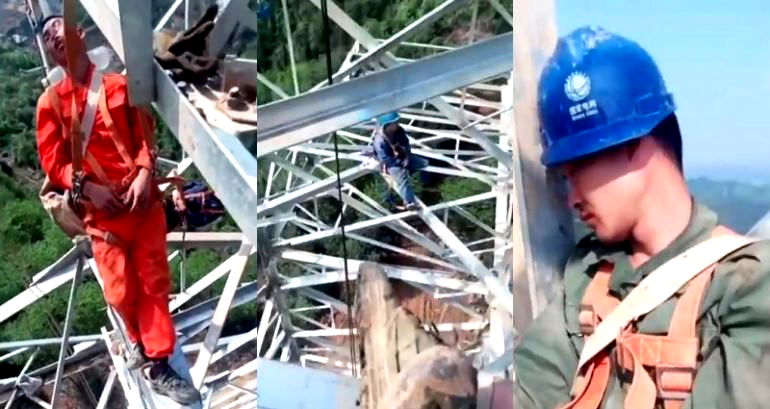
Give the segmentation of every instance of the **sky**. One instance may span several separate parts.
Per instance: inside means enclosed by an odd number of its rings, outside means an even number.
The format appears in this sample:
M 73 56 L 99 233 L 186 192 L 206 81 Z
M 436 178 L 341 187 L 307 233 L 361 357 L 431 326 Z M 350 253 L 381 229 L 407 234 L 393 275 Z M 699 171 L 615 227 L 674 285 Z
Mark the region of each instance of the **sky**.
M 673 93 L 684 140 L 685 171 L 688 177 L 708 176 L 717 179 L 770 182 L 770 0 L 557 0 L 557 22 L 560 37 L 583 25 L 597 25 L 636 41 L 652 55 L 662 72 L 669 91 Z

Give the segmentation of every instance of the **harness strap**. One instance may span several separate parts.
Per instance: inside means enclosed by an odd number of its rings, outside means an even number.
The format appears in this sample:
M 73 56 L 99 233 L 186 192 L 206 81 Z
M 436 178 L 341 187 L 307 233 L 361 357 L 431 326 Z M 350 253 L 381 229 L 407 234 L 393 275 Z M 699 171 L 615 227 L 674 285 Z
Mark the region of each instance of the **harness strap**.
M 609 284 L 614 265 L 603 261 L 599 266 L 593 278 L 586 289 L 580 307 L 578 316 L 581 332 L 585 334 L 592 334 L 595 328 L 603 318 L 607 316 L 621 301 L 609 294 Z M 600 405 L 609 381 L 611 372 L 611 364 L 610 353 L 603 349 L 589 365 L 584 374 L 577 375 L 573 391 L 573 400 L 566 404 L 562 409 L 597 409 Z
M 688 284 L 684 293 L 677 302 L 670 324 L 668 334 L 664 336 L 639 334 L 632 328 L 628 328 L 616 339 L 618 363 L 621 368 L 632 371 L 633 377 L 625 401 L 625 408 L 649 409 L 653 407 L 657 398 L 662 399 L 666 409 L 679 409 L 691 392 L 698 363 L 699 339 L 697 333 L 697 319 L 703 296 L 712 278 L 713 266 L 700 273 Z M 650 367 L 655 376 L 655 381 L 645 368 Z
M 578 377 L 575 384 L 575 398 L 562 408 L 566 409 L 595 409 L 599 407 L 610 378 L 611 362 L 608 351 L 602 351 L 589 365 L 584 375 Z
M 609 295 L 609 283 L 613 268 L 612 264 L 604 262 L 599 265 L 592 281 L 587 288 L 580 306 L 579 319 L 581 332 L 588 335 L 592 334 L 599 321 L 608 315 L 620 302 L 618 299 Z
M 100 238 L 106 242 L 119 247 L 123 247 L 122 241 L 113 234 L 107 231 L 102 230 L 91 227 L 86 227 L 86 231 L 90 236 Z
M 623 407 L 633 409 L 649 409 L 654 407 L 657 398 L 662 399 L 665 409 L 680 409 L 691 392 L 697 367 L 697 360 L 700 344 L 697 332 L 697 323 L 703 298 L 713 275 L 715 263 L 699 271 L 686 285 L 685 290 L 676 305 L 669 327 L 668 335 L 662 336 L 637 333 L 633 325 L 627 325 L 615 339 L 617 359 L 620 368 L 633 372 L 633 377 Z M 622 303 L 609 294 L 609 280 L 613 266 L 607 263 L 602 263 L 584 294 L 579 315 L 581 331 L 585 334 L 593 334 L 597 325 Z M 599 407 L 609 382 L 610 370 L 596 370 L 610 364 L 610 355 L 605 347 L 591 358 L 585 370 L 578 372 L 573 393 L 574 399 L 562 408 L 595 409 Z M 725 227 L 719 226 L 712 232 L 712 238 L 722 236 L 739 236 Z M 720 258 L 741 246 L 739 241 L 722 249 L 720 254 L 710 255 Z M 651 368 L 654 380 L 646 368 Z M 743 245 L 752 242 L 747 240 Z
M 107 102 L 106 93 L 103 93 L 100 99 L 99 104 L 100 111 L 102 118 L 110 132 L 111 139 L 124 162 L 129 168 L 132 173 L 136 167 L 133 160 L 129 154 L 121 137 L 116 126 L 115 125 L 108 107 Z

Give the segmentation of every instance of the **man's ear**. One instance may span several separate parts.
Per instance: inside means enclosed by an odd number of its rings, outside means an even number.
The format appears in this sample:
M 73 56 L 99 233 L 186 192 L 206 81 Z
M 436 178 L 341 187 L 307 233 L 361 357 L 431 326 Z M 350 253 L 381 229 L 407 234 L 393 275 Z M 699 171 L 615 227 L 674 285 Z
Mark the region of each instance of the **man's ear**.
M 633 161 L 634 157 L 640 152 L 641 144 L 643 138 L 639 138 L 628 142 L 624 145 L 624 147 L 629 161 Z

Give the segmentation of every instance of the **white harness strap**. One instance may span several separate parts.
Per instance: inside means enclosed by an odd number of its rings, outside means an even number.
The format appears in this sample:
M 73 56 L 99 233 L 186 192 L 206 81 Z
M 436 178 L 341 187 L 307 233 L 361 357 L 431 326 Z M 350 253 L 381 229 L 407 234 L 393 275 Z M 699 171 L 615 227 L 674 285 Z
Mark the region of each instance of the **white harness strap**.
M 649 312 L 669 298 L 700 272 L 714 264 L 727 255 L 758 240 L 735 235 L 725 235 L 709 239 L 693 247 L 676 257 L 670 260 L 644 278 L 607 317 L 602 320 L 593 333 L 586 341 L 579 360 L 578 371 L 603 349 L 615 340 L 618 335 L 625 329 L 630 322 Z
M 93 73 L 87 96 L 87 104 L 83 113 L 83 118 L 81 122 L 81 127 L 83 138 L 82 149 L 84 155 L 93 129 L 98 102 L 100 95 L 103 89 L 102 83 L 103 73 L 95 68 Z

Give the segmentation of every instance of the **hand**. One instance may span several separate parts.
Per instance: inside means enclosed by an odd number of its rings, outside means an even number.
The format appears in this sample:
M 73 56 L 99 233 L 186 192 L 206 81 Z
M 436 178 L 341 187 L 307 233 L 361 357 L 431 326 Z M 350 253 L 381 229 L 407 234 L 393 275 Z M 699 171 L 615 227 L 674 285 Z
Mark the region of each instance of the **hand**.
M 104 212 L 109 216 L 113 216 L 125 210 L 125 206 L 109 187 L 88 181 L 87 180 L 83 186 L 83 192 L 86 198 L 98 209 Z
M 175 210 L 178 212 L 186 212 L 187 210 L 185 202 L 181 192 L 179 189 L 174 189 L 172 193 L 172 200 L 174 204 Z
M 151 173 L 146 169 L 142 167 L 136 177 L 123 197 L 123 204 L 128 207 L 130 212 L 143 209 L 147 207 L 151 194 Z

